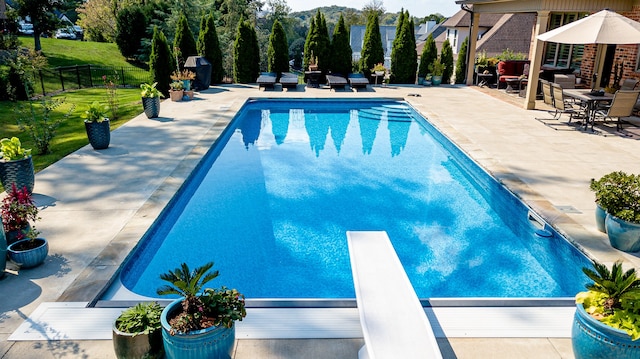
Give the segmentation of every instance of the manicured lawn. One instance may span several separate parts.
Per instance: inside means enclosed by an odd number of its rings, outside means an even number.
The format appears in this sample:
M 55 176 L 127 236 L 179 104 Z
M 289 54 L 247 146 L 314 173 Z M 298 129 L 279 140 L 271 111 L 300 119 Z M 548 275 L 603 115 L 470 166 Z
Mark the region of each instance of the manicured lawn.
M 36 172 L 46 167 L 78 149 L 88 143 L 83 121 L 81 116 L 89 104 L 96 100 L 106 105 L 107 101 L 106 91 L 103 87 L 65 92 L 54 97 L 59 98 L 65 98 L 64 105 L 54 111 L 54 116 L 60 117 L 67 112 L 70 106 L 75 105 L 75 109 L 69 118 L 58 127 L 56 136 L 51 142 L 51 153 L 42 155 L 36 154 L 37 150 L 29 134 L 20 130 L 17 124 L 17 120 L 20 115 L 18 109 L 22 107 L 28 109 L 30 104 L 26 101 L 17 103 L 13 102 L 0 102 L 0 126 L 0 138 L 17 136 L 26 148 L 32 148 L 33 159 Z M 134 117 L 143 112 L 139 89 L 118 89 L 117 93 L 119 101 L 119 118 L 111 121 L 111 129 L 113 130 Z M 33 104 L 37 115 L 41 114 L 41 101 L 35 100 Z

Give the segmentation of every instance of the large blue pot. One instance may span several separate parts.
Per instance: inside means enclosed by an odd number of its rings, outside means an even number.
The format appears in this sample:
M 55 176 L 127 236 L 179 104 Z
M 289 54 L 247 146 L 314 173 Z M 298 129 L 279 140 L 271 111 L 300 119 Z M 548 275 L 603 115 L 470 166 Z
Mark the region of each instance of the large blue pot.
M 25 250 L 18 249 L 30 240 L 28 239 L 24 239 L 11 244 L 8 248 L 9 258 L 14 262 L 20 265 L 21 268 L 31 268 L 40 265 L 46 258 L 48 254 L 48 243 L 46 239 L 42 238 L 36 238 L 35 240 L 37 245 L 36 247 Z
M 8 194 L 12 189 L 12 185 L 14 182 L 19 190 L 26 186 L 30 195 L 33 191 L 35 179 L 33 161 L 31 155 L 23 159 L 11 161 L 0 161 L 0 182 Z
M 615 248 L 627 252 L 635 252 L 640 251 L 640 224 L 626 221 L 616 217 L 608 213 L 605 220 L 606 232 L 609 238 L 610 244 Z
M 204 358 L 213 359 L 231 359 L 235 338 L 235 326 L 228 328 L 222 326 L 218 327 L 212 327 L 197 331 L 193 331 L 185 334 L 177 333 L 173 335 L 170 334 L 170 326 L 167 320 L 168 316 L 181 308 L 181 303 L 183 299 L 181 298 L 168 305 L 163 311 L 161 317 L 162 331 L 165 353 L 167 359 L 200 359 Z
M 5 236 L 4 230 L 0 225 L 0 278 L 3 278 L 5 274 L 6 265 L 7 249 L 7 242 Z M 2 217 L 0 217 L 0 223 L 2 223 Z
M 584 309 L 582 304 L 577 304 L 572 329 L 572 343 L 575 359 L 635 359 L 640 358 L 640 340 L 632 341 L 630 336 L 626 332 L 609 326 L 600 322 L 589 315 Z
M 607 213 L 606 212 L 600 205 L 596 204 L 595 217 L 597 229 L 601 232 L 606 233 L 606 228 L 605 221 Z

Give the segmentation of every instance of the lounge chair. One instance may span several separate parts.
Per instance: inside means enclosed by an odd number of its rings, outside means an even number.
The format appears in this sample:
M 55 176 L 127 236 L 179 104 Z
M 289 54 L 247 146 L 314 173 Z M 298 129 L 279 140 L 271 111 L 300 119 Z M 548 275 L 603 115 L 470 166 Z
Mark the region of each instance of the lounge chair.
M 298 76 L 294 74 L 288 73 L 283 73 L 279 81 L 283 88 L 292 89 L 296 89 L 298 84 Z
M 349 74 L 348 79 L 350 87 L 356 89 L 361 88 L 365 88 L 369 85 L 369 81 L 365 76 L 364 78 L 364 74 Z
M 326 75 L 327 85 L 329 85 L 330 89 L 333 89 L 340 88 L 344 89 L 347 84 L 347 80 L 342 76 L 335 74 L 331 75 Z
M 274 73 L 261 73 L 256 81 L 259 86 L 259 90 L 261 88 L 267 89 L 265 88 L 271 88 L 273 89 L 276 82 L 276 74 Z

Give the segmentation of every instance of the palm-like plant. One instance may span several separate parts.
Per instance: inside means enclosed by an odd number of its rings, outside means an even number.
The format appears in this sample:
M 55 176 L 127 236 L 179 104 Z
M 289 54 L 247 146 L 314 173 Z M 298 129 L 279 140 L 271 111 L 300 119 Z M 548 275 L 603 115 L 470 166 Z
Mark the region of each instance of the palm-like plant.
M 185 298 L 181 302 L 182 310 L 174 314 L 171 318 L 167 318 L 171 327 L 171 336 L 177 331 L 185 333 L 214 326 L 223 325 L 230 328 L 235 320 L 241 320 L 246 314 L 244 296 L 234 289 L 228 289 L 224 287 L 220 289 L 203 288 L 205 284 L 219 276 L 219 271 L 210 272 L 214 262 L 210 262 L 191 271 L 186 263 L 182 263 L 180 267 L 161 275 L 161 279 L 170 283 L 157 289 L 158 295 L 179 295 Z
M 634 267 L 623 273 L 622 262 L 618 261 L 613 264 L 611 271 L 602 263 L 594 262 L 594 267 L 595 271 L 588 268 L 582 268 L 583 272 L 595 283 L 586 285 L 587 289 L 594 292 L 600 293 L 605 295 L 604 306 L 605 313 L 612 314 L 614 309 L 621 309 L 621 303 L 620 301 L 623 296 L 631 294 L 640 294 L 640 280 L 638 278 Z

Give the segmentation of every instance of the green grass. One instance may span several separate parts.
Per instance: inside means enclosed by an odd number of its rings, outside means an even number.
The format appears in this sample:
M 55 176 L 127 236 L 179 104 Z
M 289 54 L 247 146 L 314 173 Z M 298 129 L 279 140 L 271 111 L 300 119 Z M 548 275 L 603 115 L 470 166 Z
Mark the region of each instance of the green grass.
M 104 43 L 85 41 L 79 41 L 49 38 L 41 38 L 41 45 L 43 54 L 47 57 L 49 67 L 71 66 L 87 64 L 118 67 L 137 66 L 136 64 L 127 62 L 125 58 L 121 56 L 116 44 L 112 43 Z M 34 49 L 34 41 L 32 37 L 21 36 L 19 38 L 22 46 Z
M 19 137 L 25 148 L 32 148 L 34 165 L 36 172 L 45 168 L 88 143 L 83 120 L 81 115 L 92 101 L 97 101 L 107 104 L 106 90 L 102 88 L 93 88 L 66 92 L 58 95 L 53 98 L 65 98 L 64 105 L 57 109 L 53 116 L 61 117 L 73 105 L 75 109 L 69 118 L 62 122 L 56 131 L 56 135 L 51 142 L 51 153 L 42 155 L 36 154 L 37 150 L 32 139 L 28 133 L 20 130 L 17 121 L 20 115 L 18 110 L 21 106 L 28 109 L 29 103 L 25 101 L 17 103 L 13 102 L 0 102 L 0 113 L 4 114 L 0 118 L 0 138 Z M 139 114 L 143 111 L 139 89 L 118 89 L 117 93 L 119 101 L 119 118 L 111 121 L 111 130 L 115 129 Z M 36 114 L 41 114 L 41 101 L 35 100 Z

